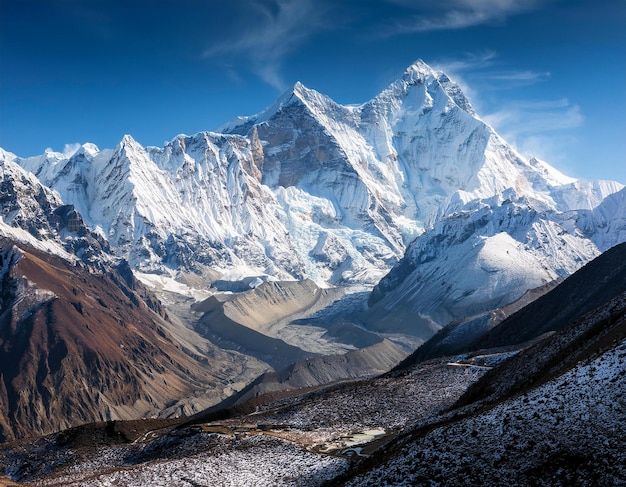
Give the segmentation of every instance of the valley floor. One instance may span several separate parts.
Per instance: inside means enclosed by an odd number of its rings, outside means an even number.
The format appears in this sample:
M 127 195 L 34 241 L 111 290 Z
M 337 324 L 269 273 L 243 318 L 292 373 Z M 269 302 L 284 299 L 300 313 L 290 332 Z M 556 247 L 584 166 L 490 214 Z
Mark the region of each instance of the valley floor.
M 9 443 L 0 447 L 0 470 L 10 481 L 39 486 L 295 486 L 492 485 L 593 486 L 626 485 L 626 294 L 622 294 L 579 321 L 518 352 L 492 353 L 480 352 L 432 360 L 393 371 L 375 379 L 337 383 L 284 397 L 258 396 L 252 413 L 242 414 L 246 404 L 229 410 L 196 416 L 188 420 L 160 420 L 95 424 L 31 440 Z
M 8 445 L 0 451 L 0 462 L 5 465 L 4 473 L 13 479 L 33 485 L 116 486 L 173 485 L 188 486 L 229 485 L 320 485 L 347 470 L 356 456 L 363 457 L 377 446 L 393 438 L 397 431 L 433 416 L 452 405 L 460 396 L 485 370 L 473 367 L 466 368 L 449 366 L 445 359 L 422 365 L 409 372 L 404 371 L 369 381 L 334 385 L 300 397 L 284 399 L 261 407 L 251 415 L 218 422 L 198 422 L 149 432 L 126 444 L 103 446 L 98 448 L 72 445 L 72 441 L 61 444 L 59 435 L 52 435 L 32 442 L 14 446 Z

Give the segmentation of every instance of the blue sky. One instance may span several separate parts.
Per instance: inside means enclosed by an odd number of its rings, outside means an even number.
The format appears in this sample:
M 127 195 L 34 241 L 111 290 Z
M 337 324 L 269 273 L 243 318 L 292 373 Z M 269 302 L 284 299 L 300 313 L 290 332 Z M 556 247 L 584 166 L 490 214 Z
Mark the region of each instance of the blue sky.
M 114 147 L 127 132 L 144 145 L 161 145 L 178 134 L 212 130 L 238 115 L 258 113 L 298 80 L 342 103 L 362 103 L 374 97 L 418 58 L 446 72 L 462 85 L 479 114 L 523 153 L 537 155 L 573 177 L 613 179 L 626 183 L 626 1 L 620 0 L 207 0 L 0 0 L 0 147 L 22 156 L 39 154 L 49 147 L 59 151 L 70 150 L 76 143 L 92 142 L 103 148 Z

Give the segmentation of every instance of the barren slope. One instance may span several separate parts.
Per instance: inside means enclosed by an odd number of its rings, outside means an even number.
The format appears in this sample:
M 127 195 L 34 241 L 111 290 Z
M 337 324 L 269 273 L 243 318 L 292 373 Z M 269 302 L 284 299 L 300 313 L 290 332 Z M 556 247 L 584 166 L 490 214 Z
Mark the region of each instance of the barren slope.
M 187 348 L 166 331 L 171 325 L 157 303 L 130 288 L 130 284 L 140 289 L 136 283 L 125 281 L 115 269 L 107 273 L 90 272 L 81 264 L 74 265 L 57 257 L 1 239 L 1 254 L 0 376 L 0 440 L 42 434 L 86 422 L 107 419 L 129 419 L 158 414 L 160 410 L 170 407 L 170 414 L 198 411 L 222 399 L 227 380 L 233 380 L 251 366 L 261 373 L 265 367 L 252 359 L 220 351 L 197 335 L 194 346 Z

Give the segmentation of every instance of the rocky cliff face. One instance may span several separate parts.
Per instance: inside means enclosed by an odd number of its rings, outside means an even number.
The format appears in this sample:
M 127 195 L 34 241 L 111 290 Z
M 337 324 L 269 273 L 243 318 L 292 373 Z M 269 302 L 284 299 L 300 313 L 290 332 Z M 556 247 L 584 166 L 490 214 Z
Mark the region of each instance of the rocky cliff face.
M 27 241 L 34 246 L 71 260 L 77 259 L 96 267 L 113 259 L 113 252 L 107 240 L 98 233 L 88 228 L 82 216 L 72 204 L 65 205 L 57 193 L 45 186 L 34 176 L 12 161 L 15 157 L 0 149 L 0 206 L 2 213 L 0 224 L 0 235 Z

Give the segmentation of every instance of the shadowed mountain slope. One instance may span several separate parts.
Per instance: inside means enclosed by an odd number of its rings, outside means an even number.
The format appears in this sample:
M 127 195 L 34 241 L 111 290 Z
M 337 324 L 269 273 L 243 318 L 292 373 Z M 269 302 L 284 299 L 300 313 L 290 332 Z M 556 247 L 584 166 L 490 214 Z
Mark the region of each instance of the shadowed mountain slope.
M 621 485 L 626 481 L 626 456 L 623 446 L 626 416 L 626 292 L 621 291 L 587 314 L 583 311 L 597 299 L 592 291 L 597 281 L 587 281 L 590 302 L 578 301 L 577 313 L 571 308 L 567 313 L 573 321 L 554 333 L 545 335 L 535 343 L 490 370 L 474 383 L 447 413 L 409 429 L 370 458 L 360 463 L 347 474 L 336 478 L 326 485 L 360 486 L 435 483 L 461 485 Z M 601 277 L 600 269 L 607 271 L 607 281 L 611 280 L 613 268 L 609 265 L 621 250 L 617 249 L 602 256 L 587 266 L 595 269 L 594 277 Z M 573 290 L 580 291 L 585 288 L 580 282 Z
M 518 311 L 553 289 L 562 281 L 558 280 L 529 291 L 516 301 L 506 306 L 484 313 L 451 323 L 437 332 L 432 338 L 419 347 L 397 367 L 401 368 L 434 358 L 464 353 L 472 350 L 472 345 L 492 329 Z
M 626 291 L 626 244 L 620 244 L 605 252 L 559 284 L 551 283 L 526 294 L 520 301 L 503 308 L 447 326 L 435 335 L 406 359 L 401 366 L 413 364 L 437 357 L 499 347 L 516 346 L 532 340 L 546 333 L 559 330 L 618 295 Z M 527 304 L 521 307 L 520 302 Z

